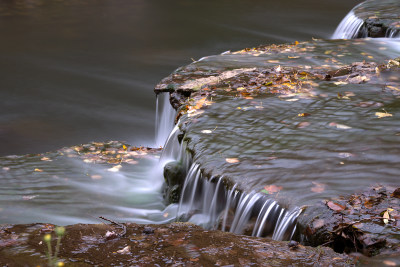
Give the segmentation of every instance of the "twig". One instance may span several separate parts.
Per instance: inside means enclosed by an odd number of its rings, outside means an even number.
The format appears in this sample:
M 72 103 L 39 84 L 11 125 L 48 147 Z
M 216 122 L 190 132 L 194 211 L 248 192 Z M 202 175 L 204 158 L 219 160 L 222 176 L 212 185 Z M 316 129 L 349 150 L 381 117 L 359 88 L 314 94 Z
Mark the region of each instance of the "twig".
M 126 233 L 127 232 L 126 230 L 126 226 L 124 224 L 116 222 L 112 220 L 106 218 L 102 216 L 99 216 L 100 219 L 107 221 L 114 225 L 119 226 L 120 229 L 122 229 L 122 233 L 119 234 L 119 237 L 123 237 Z

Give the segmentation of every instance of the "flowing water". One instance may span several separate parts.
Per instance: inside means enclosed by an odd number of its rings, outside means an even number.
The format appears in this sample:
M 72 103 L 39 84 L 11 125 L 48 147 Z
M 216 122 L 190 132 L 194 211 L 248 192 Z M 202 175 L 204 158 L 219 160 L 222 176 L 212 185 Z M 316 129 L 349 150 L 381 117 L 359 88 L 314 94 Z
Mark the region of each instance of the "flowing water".
M 271 235 L 276 239 L 288 239 L 295 229 L 295 219 L 300 210 L 295 207 L 289 209 L 255 190 L 247 193 L 223 186 L 222 176 L 204 180 L 198 164 L 186 152 L 186 143 L 177 143 L 178 127 L 173 128 L 175 113 L 168 103 L 168 95 L 160 95 L 155 99 L 152 89 L 157 82 L 176 68 L 203 56 L 260 44 L 307 40 L 312 37 L 329 38 L 342 17 L 359 1 L 327 1 L 322 6 L 320 1 L 309 0 L 298 3 L 291 1 L 217 1 L 185 2 L 133 1 L 121 0 L 105 2 L 91 1 L 4 1 L 0 2 L 0 33 L 5 37 L 0 44 L 0 68 L 2 72 L 0 99 L 0 183 L 0 223 L 16 223 L 47 222 L 61 224 L 99 222 L 98 216 L 124 221 L 162 223 L 173 220 L 177 216 L 210 228 L 222 229 L 237 233 L 246 233 L 248 220 L 254 219 L 254 226 L 249 233 L 258 236 Z M 162 154 L 133 155 L 135 164 L 125 164 L 117 171 L 110 171 L 113 165 L 88 162 L 69 149 L 55 150 L 63 147 L 96 140 L 110 140 L 125 140 L 134 145 L 166 146 Z M 171 160 L 183 161 L 187 174 L 180 205 L 164 206 L 162 193 L 162 165 Z M 329 116 L 329 109 L 353 117 L 355 131 L 361 129 L 359 114 L 353 114 L 331 96 L 324 100 L 301 100 L 295 106 L 300 110 L 302 105 L 321 111 L 321 118 L 316 117 L 316 125 L 324 124 L 323 115 Z M 279 180 L 294 201 L 316 200 L 315 195 L 302 193 L 318 170 L 306 168 L 303 175 Z M 331 182 L 330 178 L 319 182 L 329 185 L 324 196 L 338 195 L 348 188 L 347 183 Z M 326 154 L 360 155 L 346 151 L 331 152 L 329 135 L 319 152 L 311 151 L 310 157 Z M 351 26 L 344 22 L 336 36 L 347 37 L 341 32 L 352 32 L 359 27 L 357 20 L 351 14 Z M 278 99 L 269 100 L 271 111 L 266 119 L 283 115 L 271 107 L 281 105 Z M 238 57 L 236 63 L 223 58 L 215 64 L 226 65 L 255 61 Z M 258 120 L 250 116 L 259 114 L 234 114 L 224 111 L 225 115 L 243 116 L 242 120 Z M 394 151 L 380 163 L 385 164 L 398 160 Z M 365 46 L 354 54 L 366 51 L 375 57 L 383 58 L 382 54 L 371 54 L 374 49 Z M 377 99 L 391 107 L 391 112 L 396 112 L 397 104 L 381 98 Z M 302 146 L 313 136 L 302 136 L 295 146 Z M 283 145 L 294 141 L 283 141 L 277 136 L 268 136 Z M 216 145 L 229 145 L 230 153 L 235 153 L 235 145 L 222 142 Z M 384 55 L 391 56 L 393 49 L 387 45 Z M 382 171 L 390 178 L 394 171 L 389 168 Z M 389 142 L 389 136 L 382 136 L 379 144 Z M 221 98 L 225 107 L 229 108 L 230 100 Z M 391 131 L 398 131 L 397 124 L 389 124 Z M 23 153 L 36 153 L 28 156 L 9 156 Z M 352 175 L 360 170 L 351 169 L 351 163 L 348 172 Z M 375 140 L 379 133 L 373 132 L 370 137 Z M 349 175 L 349 183 L 358 177 Z M 368 167 L 360 172 L 370 174 Z M 361 144 L 353 149 L 363 149 Z M 344 156 L 347 161 L 354 156 Z

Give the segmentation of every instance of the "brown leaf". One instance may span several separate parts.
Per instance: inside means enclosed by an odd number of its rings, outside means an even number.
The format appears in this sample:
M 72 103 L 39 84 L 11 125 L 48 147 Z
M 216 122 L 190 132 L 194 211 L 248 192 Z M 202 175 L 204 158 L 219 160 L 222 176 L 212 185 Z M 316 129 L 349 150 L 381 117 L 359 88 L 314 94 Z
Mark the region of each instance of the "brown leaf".
M 312 192 L 319 193 L 324 192 L 325 190 L 326 185 L 321 183 L 313 182 L 314 186 L 311 189 Z
M 400 198 L 400 188 L 397 188 L 391 195 L 391 196 L 396 198 Z
M 264 188 L 269 194 L 278 192 L 284 187 L 280 186 L 272 185 L 267 185 L 269 186 L 265 186 Z
M 322 227 L 325 223 L 326 222 L 322 219 L 318 219 L 314 221 L 313 224 L 313 228 L 317 229 Z
M 343 211 L 345 208 L 345 206 L 339 204 L 331 201 L 328 201 L 327 204 L 329 208 L 335 211 Z
M 301 123 L 297 124 L 297 128 L 303 128 L 307 127 L 312 123 L 305 121 L 303 122 L 299 122 Z

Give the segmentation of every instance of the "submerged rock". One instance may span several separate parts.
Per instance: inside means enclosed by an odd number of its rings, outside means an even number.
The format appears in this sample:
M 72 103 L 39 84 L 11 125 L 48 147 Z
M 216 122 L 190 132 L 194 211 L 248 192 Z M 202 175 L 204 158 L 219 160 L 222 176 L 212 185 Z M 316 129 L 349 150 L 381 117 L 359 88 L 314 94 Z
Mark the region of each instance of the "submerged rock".
M 281 242 L 245 236 L 241 236 L 219 231 L 206 231 L 198 226 L 187 223 L 174 223 L 167 225 L 141 225 L 125 223 L 126 232 L 123 236 L 110 239 L 106 238 L 107 233 L 121 231 L 117 227 L 105 224 L 91 225 L 78 224 L 66 227 L 66 233 L 61 242 L 58 259 L 67 266 L 193 266 L 290 266 L 351 266 L 356 262 L 348 256 L 336 253 L 330 248 L 320 247 L 316 248 L 298 245 L 295 248 L 287 242 Z M 2 225 L 0 232 L 0 265 L 5 266 L 45 266 L 47 262 L 46 254 L 47 246 L 43 239 L 45 234 L 50 232 L 53 236 L 52 246 L 54 252 L 56 241 L 50 225 L 36 224 L 29 225 Z

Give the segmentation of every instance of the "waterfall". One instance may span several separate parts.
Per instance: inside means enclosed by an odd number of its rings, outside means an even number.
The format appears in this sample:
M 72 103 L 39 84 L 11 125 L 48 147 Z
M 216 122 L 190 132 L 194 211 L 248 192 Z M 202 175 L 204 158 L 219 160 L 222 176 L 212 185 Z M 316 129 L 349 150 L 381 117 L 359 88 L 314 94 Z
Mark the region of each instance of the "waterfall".
M 207 229 L 219 229 L 238 234 L 247 234 L 260 237 L 269 236 L 276 240 L 290 240 L 296 230 L 297 218 L 300 213 L 300 209 L 287 210 L 264 194 L 256 192 L 245 193 L 237 189 L 238 185 L 233 185 L 229 190 L 224 181 L 224 177 L 212 177 L 208 179 L 203 174 L 200 164 L 192 160 L 192 156 L 187 149 L 187 142 L 184 137 L 180 138 L 182 133 L 179 128 L 180 121 L 173 127 L 175 112 L 168 102 L 168 94 L 162 94 L 157 100 L 157 144 L 165 143 L 160 160 L 158 175 L 162 175 L 164 166 L 170 162 L 178 162 L 186 175 L 182 187 L 178 205 L 172 204 L 168 207 L 169 211 L 175 210 L 176 220 L 192 222 Z M 169 128 L 168 136 L 166 133 Z
M 176 112 L 170 104 L 169 99 L 169 93 L 162 93 L 156 95 L 156 124 L 155 143 L 156 147 L 160 147 L 164 145 L 164 143 L 171 132 L 174 126 L 174 122 L 176 114 Z
M 358 18 L 352 10 L 345 17 L 340 23 L 334 33 L 332 37 L 332 39 L 349 39 L 356 38 L 358 34 L 360 29 L 362 26 L 364 22 L 362 19 Z

